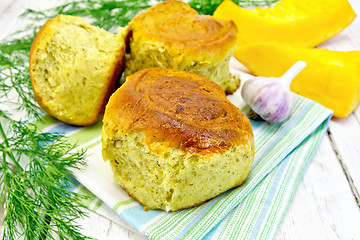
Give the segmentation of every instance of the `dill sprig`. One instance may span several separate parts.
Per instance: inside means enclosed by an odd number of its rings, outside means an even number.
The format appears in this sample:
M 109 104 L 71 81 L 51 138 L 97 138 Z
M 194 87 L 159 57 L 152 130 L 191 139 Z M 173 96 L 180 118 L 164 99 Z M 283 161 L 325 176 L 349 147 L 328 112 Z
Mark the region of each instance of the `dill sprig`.
M 157 0 L 151 4 L 149 0 L 136 0 L 138 1 L 121 0 L 83 0 L 72 1 L 44 11 L 27 10 L 23 15 L 24 15 L 35 21 L 52 18 L 59 14 L 70 15 L 74 15 L 86 18 L 91 22 L 91 24 L 102 28 L 109 31 L 116 31 L 117 27 L 126 26 L 137 13 L 150 7 L 155 3 L 161 1 Z
M 26 111 L 28 116 L 37 116 L 41 110 L 34 100 L 34 95 L 32 90 L 29 72 L 28 67 L 22 65 L 17 63 L 23 61 L 21 54 L 17 55 L 16 54 L 12 55 L 0 55 L 0 61 L 5 64 L 0 64 L 0 98 L 8 100 L 2 104 L 6 104 L 8 108 L 15 109 L 15 112 Z M 9 98 L 10 95 L 16 98 Z
M 0 198 L 5 200 L 6 215 L 4 219 L 4 239 L 18 239 L 23 236 L 26 239 L 55 239 L 56 234 L 61 239 L 86 239 L 79 231 L 79 227 L 73 223 L 74 220 L 85 215 L 78 204 L 83 196 L 72 192 L 73 176 L 72 169 L 78 169 L 85 164 L 84 151 L 74 151 L 75 145 L 68 143 L 62 134 L 56 133 L 46 133 L 38 132 L 35 126 L 29 123 L 17 121 L 11 121 L 6 133 L 0 123 L 0 149 L 2 153 L 0 164 L 0 177 L 1 187 Z
M 191 0 L 188 2 L 190 6 L 196 10 L 201 14 L 210 15 L 212 15 L 216 9 L 223 1 L 224 0 Z M 280 0 L 232 0 L 232 1 L 240 6 L 245 8 L 256 7 L 268 7 L 275 3 L 279 1 Z

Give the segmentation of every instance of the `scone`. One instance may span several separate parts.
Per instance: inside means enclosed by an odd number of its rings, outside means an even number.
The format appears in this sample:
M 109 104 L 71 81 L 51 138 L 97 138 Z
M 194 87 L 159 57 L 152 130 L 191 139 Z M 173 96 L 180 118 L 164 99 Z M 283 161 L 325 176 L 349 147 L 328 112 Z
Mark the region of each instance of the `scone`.
M 186 3 L 174 0 L 170 0 L 158 4 L 135 16 L 130 23 L 130 41 L 126 57 L 126 63 L 125 76 L 130 75 L 141 69 L 156 67 L 169 68 L 198 73 L 205 76 L 221 86 L 224 91 L 231 93 L 235 91 L 239 86 L 240 82 L 239 78 L 231 75 L 229 68 L 229 61 L 235 48 L 236 42 L 237 26 L 231 21 L 221 20 L 205 15 L 200 15 Z
M 106 107 L 103 121 L 102 138 L 102 152 L 104 160 L 110 163 L 116 182 L 147 209 L 159 209 L 170 211 L 187 208 L 198 205 L 222 193 L 243 183 L 249 173 L 254 157 L 254 142 L 252 128 L 247 117 L 227 99 L 223 90 L 216 84 L 207 78 L 199 74 L 163 68 L 153 68 L 139 71 L 128 77 L 126 81 L 111 97 Z
M 34 94 L 38 103 L 47 113 L 60 120 L 68 124 L 84 126 L 95 123 L 101 116 L 109 97 L 115 89 L 116 80 L 121 72 L 123 64 L 125 49 L 124 39 L 127 31 L 120 32 L 116 35 L 99 28 L 91 25 L 81 18 L 74 16 L 58 15 L 58 16 L 46 22 L 37 34 L 32 44 L 30 52 L 29 68 Z

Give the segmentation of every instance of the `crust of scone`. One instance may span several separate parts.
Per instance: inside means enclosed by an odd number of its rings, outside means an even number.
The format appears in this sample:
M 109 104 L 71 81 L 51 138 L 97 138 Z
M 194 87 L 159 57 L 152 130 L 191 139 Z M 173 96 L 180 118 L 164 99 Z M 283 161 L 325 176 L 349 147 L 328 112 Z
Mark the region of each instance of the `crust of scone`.
M 221 86 L 225 92 L 229 94 L 234 92 L 240 85 L 239 79 L 232 77 L 229 70 L 229 61 L 236 45 L 237 26 L 231 21 L 225 21 L 206 15 L 200 15 L 186 3 L 175 0 L 171 0 L 156 4 L 135 16 L 129 25 L 131 36 L 130 42 L 126 56 L 126 63 L 125 76 L 130 75 L 141 69 L 158 67 L 175 69 L 198 73 L 203 75 Z
M 145 131 L 147 144 L 150 145 L 155 142 L 162 142 L 162 145 L 156 145 L 158 149 L 153 148 L 152 150 L 159 153 L 167 148 L 180 148 L 189 153 L 201 153 L 208 154 L 212 152 L 220 153 L 225 151 L 233 145 L 238 145 L 249 142 L 253 137 L 251 124 L 246 116 L 226 98 L 225 94 L 219 86 L 205 77 L 199 74 L 163 68 L 143 69 L 128 77 L 126 82 L 112 95 L 106 109 L 104 119 L 106 135 L 110 136 L 116 133 L 125 135 L 127 131 Z
M 70 118 L 61 116 L 58 112 L 47 105 L 43 100 L 42 95 L 37 86 L 33 70 L 33 66 L 37 64 L 36 53 L 38 49 L 42 47 L 50 41 L 52 34 L 56 31 L 56 26 L 64 19 L 75 19 L 80 17 L 61 15 L 59 15 L 56 17 L 48 20 L 41 28 L 35 37 L 32 43 L 30 51 L 29 60 L 29 70 L 32 86 L 34 93 L 35 98 L 37 102 L 43 110 L 52 116 L 66 123 L 73 125 L 84 126 L 93 124 L 99 120 L 103 113 L 106 104 L 110 96 L 115 90 L 117 79 L 121 75 L 123 68 L 125 49 L 126 47 L 124 43 L 119 42 L 120 48 L 115 57 L 116 61 L 113 61 L 109 69 L 109 77 L 106 81 L 108 86 L 103 89 L 101 100 L 96 104 L 92 108 L 92 112 L 87 119 L 80 120 L 75 116 Z M 124 38 L 127 33 L 123 33 L 123 38 Z M 76 105 L 76 102 L 72 103 Z M 127 28 L 125 31 L 128 32 Z
M 216 61 L 221 61 L 225 56 L 236 44 L 237 27 L 233 21 L 226 21 L 207 15 L 199 15 L 197 11 L 193 9 L 186 3 L 176 0 L 169 0 L 157 4 L 134 17 L 130 24 L 130 30 L 137 29 L 134 33 L 140 36 L 150 42 L 160 42 L 169 47 L 175 52 L 179 54 L 185 53 L 184 55 L 190 58 L 194 58 L 200 60 L 208 60 L 212 58 Z

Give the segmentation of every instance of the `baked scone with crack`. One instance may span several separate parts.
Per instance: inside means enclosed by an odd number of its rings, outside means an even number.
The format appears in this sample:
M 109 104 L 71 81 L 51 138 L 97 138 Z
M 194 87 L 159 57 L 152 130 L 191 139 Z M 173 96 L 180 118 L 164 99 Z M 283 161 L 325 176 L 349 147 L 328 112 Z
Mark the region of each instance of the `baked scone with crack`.
M 101 116 L 109 97 L 115 89 L 115 83 L 122 70 L 125 51 L 125 43 L 126 30 L 120 30 L 118 34 L 113 34 L 90 24 L 80 17 L 63 15 L 59 15 L 49 20 L 45 23 L 37 34 L 31 46 L 29 64 L 29 69 L 35 98 L 38 103 L 47 113 L 60 120 L 69 124 L 83 126 L 95 123 Z
M 130 23 L 130 41 L 126 57 L 126 63 L 125 76 L 131 75 L 137 71 L 143 69 L 156 67 L 169 68 L 198 73 L 205 76 L 221 86 L 226 93 L 232 93 L 240 86 L 240 79 L 230 74 L 229 65 L 230 57 L 232 56 L 236 43 L 237 26 L 231 21 L 221 20 L 205 15 L 200 15 L 186 3 L 175 0 L 169 0 L 158 4 L 136 15 Z
M 147 209 L 159 209 L 171 211 L 192 207 L 200 204 L 214 197 L 227 190 L 242 184 L 247 177 L 254 159 L 254 139 L 251 125 L 247 117 L 227 99 L 223 90 L 216 84 L 207 78 L 199 74 L 163 68 L 153 68 L 139 71 L 128 77 L 125 83 L 112 95 L 106 108 L 103 120 L 102 139 L 102 152 L 104 161 L 109 161 L 116 182 Z

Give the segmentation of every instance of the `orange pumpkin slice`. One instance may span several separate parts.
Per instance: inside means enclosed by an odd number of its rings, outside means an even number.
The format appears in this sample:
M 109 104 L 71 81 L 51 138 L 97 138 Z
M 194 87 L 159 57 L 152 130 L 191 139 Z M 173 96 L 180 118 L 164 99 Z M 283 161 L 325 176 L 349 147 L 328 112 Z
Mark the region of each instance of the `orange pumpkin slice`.
M 234 56 L 252 72 L 256 75 L 279 77 L 291 66 L 296 62 L 300 60 L 307 62 L 307 65 L 303 71 L 294 78 L 291 84 L 291 90 L 296 93 L 314 100 L 327 107 L 334 110 L 334 116 L 341 118 L 345 118 L 356 109 L 360 102 L 360 51 L 349 51 L 345 52 L 320 49 L 297 48 L 289 45 L 276 43 L 263 43 L 261 44 L 256 44 L 240 46 L 234 51 Z
M 272 7 L 264 8 L 257 7 L 253 9 L 246 9 L 241 7 L 229 0 L 225 0 L 219 6 L 214 13 L 214 17 L 227 20 L 233 20 L 236 24 L 238 28 L 238 41 L 239 45 L 246 43 L 258 43 L 271 41 L 285 43 L 300 47 L 313 47 L 319 45 L 340 32 L 353 21 L 356 15 L 351 6 L 347 0 L 283 0 L 279 2 Z

